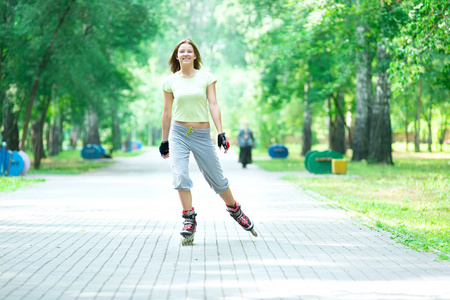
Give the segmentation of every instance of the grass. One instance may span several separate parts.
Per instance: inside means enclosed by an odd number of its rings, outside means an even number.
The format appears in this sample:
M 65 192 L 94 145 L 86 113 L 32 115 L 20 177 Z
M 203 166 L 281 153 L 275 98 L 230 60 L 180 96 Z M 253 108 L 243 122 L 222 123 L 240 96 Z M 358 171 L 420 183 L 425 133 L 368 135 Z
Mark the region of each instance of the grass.
M 87 172 L 91 170 L 106 166 L 114 163 L 115 162 L 106 159 L 96 160 L 86 160 L 81 157 L 79 150 L 65 150 L 54 156 L 45 158 L 46 159 L 41 160 L 41 167 L 37 170 L 31 167 L 27 174 L 79 174 Z M 28 155 L 32 158 L 31 154 Z M 31 162 L 31 163 L 33 167 L 33 162 Z
M 361 213 L 368 217 L 377 227 L 392 232 L 397 240 L 414 249 L 428 251 L 436 249 L 443 253 L 437 258 L 442 259 L 449 259 L 450 245 L 450 159 L 446 158 L 429 159 L 413 157 L 394 157 L 395 166 L 377 165 L 369 165 L 364 162 L 347 162 L 347 175 L 312 176 L 290 176 L 286 178 L 304 188 L 315 192 L 338 203 L 344 207 Z M 303 158 L 296 157 L 288 159 L 255 159 L 256 164 L 269 171 L 305 171 Z
M 23 177 L 2 177 L 4 176 L 0 177 L 0 192 L 11 192 L 23 187 L 31 185 L 40 182 L 45 181 L 42 179 L 34 179 Z
M 27 174 L 79 174 L 87 172 L 91 170 L 103 167 L 114 163 L 113 161 L 105 159 L 99 160 L 85 160 L 81 158 L 79 150 L 65 150 L 55 156 L 49 157 L 41 161 L 41 165 L 39 170 L 36 170 L 31 167 Z M 38 179 L 20 176 L 18 177 L 6 177 L 0 176 L 0 192 L 10 192 L 35 183 L 45 181 L 42 179 Z M 113 157 L 130 157 L 139 155 L 143 153 L 143 150 L 136 150 L 131 152 L 126 152 L 118 151 L 113 153 Z M 32 159 L 34 154 L 28 153 L 29 157 Z
M 27 174 L 79 174 L 87 172 L 91 170 L 103 167 L 114 163 L 113 161 L 105 159 L 97 160 L 86 160 L 81 157 L 79 150 L 65 150 L 55 156 L 49 157 L 41 161 L 41 165 L 39 170 L 36 170 L 31 167 Z M 31 185 L 35 183 L 45 181 L 42 179 L 38 179 L 20 176 L 18 177 L 6 177 L 0 176 L 0 192 L 11 192 L 23 187 Z M 126 152 L 118 151 L 113 153 L 113 157 L 130 157 L 142 154 L 145 150 L 137 150 L 130 152 Z M 32 159 L 34 154 L 28 153 L 29 157 Z M 30 165 L 34 165 L 32 161 Z

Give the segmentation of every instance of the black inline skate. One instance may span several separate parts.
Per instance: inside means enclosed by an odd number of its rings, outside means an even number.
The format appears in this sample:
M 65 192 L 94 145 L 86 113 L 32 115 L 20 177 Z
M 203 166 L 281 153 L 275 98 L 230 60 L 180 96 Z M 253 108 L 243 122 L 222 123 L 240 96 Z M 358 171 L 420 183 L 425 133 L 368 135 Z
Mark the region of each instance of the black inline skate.
M 197 214 L 195 212 L 194 208 L 190 211 L 183 211 L 182 217 L 185 219 L 183 223 L 183 230 L 179 233 L 183 236 L 182 243 L 183 246 L 193 244 L 194 240 L 194 235 L 196 231 L 197 222 L 196 222 L 195 218 Z
M 254 229 L 254 224 L 243 212 L 240 204 L 236 202 L 235 206 L 234 208 L 227 205 L 227 210 L 234 219 L 242 226 L 244 230 L 249 231 L 256 237 L 257 237 L 257 233 Z

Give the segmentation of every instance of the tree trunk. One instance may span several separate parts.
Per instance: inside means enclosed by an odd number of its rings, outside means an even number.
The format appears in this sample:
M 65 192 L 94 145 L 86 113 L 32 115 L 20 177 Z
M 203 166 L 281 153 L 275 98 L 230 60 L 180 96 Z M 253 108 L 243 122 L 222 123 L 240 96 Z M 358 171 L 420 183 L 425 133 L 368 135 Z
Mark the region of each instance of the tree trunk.
M 48 147 L 49 156 L 53 156 L 57 154 L 62 151 L 63 134 L 62 127 L 62 121 L 61 114 L 59 110 L 57 110 L 53 115 L 51 120 L 49 132 L 48 145 L 47 149 Z M 52 106 L 57 107 L 57 104 Z
M 32 86 L 31 90 L 25 118 L 23 127 L 22 138 L 20 144 L 20 149 L 25 151 L 25 142 L 27 137 L 28 131 L 29 122 L 31 117 L 31 113 L 34 101 L 39 85 L 40 78 L 44 71 L 52 55 L 51 51 L 56 38 L 63 24 L 65 19 L 71 8 L 71 6 L 75 0 L 71 0 L 69 4 L 65 9 L 62 16 L 59 20 L 57 27 L 53 34 L 53 36 L 49 44 L 46 49 L 34 80 Z
M 34 169 L 39 169 L 40 167 L 41 160 L 44 155 L 43 150 L 43 140 L 42 127 L 43 127 L 40 123 L 40 121 L 33 121 L 31 125 L 31 131 L 30 129 L 32 147 L 33 151 L 34 161 L 33 163 Z
M 341 111 L 341 107 L 344 107 L 344 99 L 343 94 L 338 92 L 336 96 L 332 95 L 330 101 L 330 103 L 333 98 L 336 107 L 334 115 L 334 120 L 330 118 L 331 123 L 332 121 L 333 126 L 331 126 L 330 137 L 330 149 L 337 152 L 344 154 L 346 153 L 345 132 L 345 128 L 346 126 L 344 116 Z
M 405 152 L 409 151 L 408 150 L 409 139 L 408 132 L 408 110 L 408 100 L 409 99 L 405 98 L 405 131 Z
M 153 129 L 151 123 L 148 123 L 148 146 L 152 146 L 154 142 L 153 141 L 153 131 L 152 133 Z
M 121 131 L 116 109 L 115 109 L 112 104 L 111 110 L 112 128 L 112 150 L 121 150 Z
M 372 163 L 380 163 L 393 164 L 392 155 L 392 132 L 390 118 L 390 102 L 391 94 L 388 70 L 390 61 L 390 58 L 386 50 L 386 42 L 385 40 L 377 44 L 377 76 L 376 95 L 373 107 L 371 119 L 369 155 L 368 161 Z
M 87 113 L 86 118 L 86 133 L 84 141 L 84 145 L 92 144 L 95 145 L 101 145 L 99 134 L 98 123 L 98 117 L 96 112 L 92 109 Z
M 430 98 L 430 100 L 429 115 L 427 119 L 428 131 L 428 137 L 427 141 L 428 145 L 428 152 L 432 152 L 432 103 Z
M 370 124 L 370 117 L 371 105 L 373 100 L 372 73 L 371 65 L 372 61 L 372 57 L 370 54 L 364 35 L 367 29 L 361 26 L 357 28 L 360 46 L 362 47 L 358 54 L 357 64 L 356 85 L 356 102 L 355 125 L 352 147 L 353 151 L 352 161 L 359 161 L 368 158 L 369 150 Z
M 439 137 L 440 151 L 443 152 L 443 146 L 445 137 L 447 130 L 447 126 L 449 114 L 445 114 L 445 120 L 442 116 L 441 123 L 440 129 L 441 128 Z
M 162 138 L 162 134 L 161 127 L 151 127 L 151 132 L 152 132 L 151 136 L 152 144 L 150 145 L 154 146 L 157 146 L 156 141 L 157 140 Z M 261 144 L 263 144 L 262 141 Z M 150 124 L 149 126 L 151 126 Z
M 312 144 L 312 133 L 311 129 L 312 121 L 312 113 L 311 104 L 307 101 L 305 101 L 304 104 L 305 106 L 303 116 L 303 128 L 302 143 L 302 147 L 301 156 L 305 156 L 307 152 L 311 150 Z
M 328 119 L 327 117 L 328 127 L 328 139 L 329 149 L 332 149 L 333 138 L 335 122 L 333 118 L 334 112 L 333 114 L 332 103 L 332 98 L 331 100 L 332 95 L 330 95 L 326 101 L 327 105 L 328 105 L 327 109 Z
M 417 110 L 415 122 L 415 152 L 420 152 L 420 125 L 421 105 L 422 85 L 422 78 L 420 78 L 419 81 L 418 91 L 417 102 Z
M 72 131 L 70 139 L 70 148 L 73 150 L 77 149 L 76 148 L 77 143 L 78 139 L 78 132 L 79 132 L 77 128 L 72 127 Z
M 43 145 L 43 129 L 45 121 L 46 116 L 50 102 L 52 96 L 48 95 L 46 99 L 44 105 L 43 111 L 42 111 L 40 120 L 36 121 L 32 123 L 32 141 L 34 157 L 34 169 L 39 169 L 40 167 L 41 159 L 46 157 Z
M 19 150 L 19 132 L 17 124 L 17 119 L 13 112 L 14 102 L 10 94 L 5 92 L 3 104 L 3 109 L 2 116 L 3 114 L 2 123 L 3 130 L 2 135 L 2 141 L 6 141 L 8 149 L 13 151 L 15 150 Z

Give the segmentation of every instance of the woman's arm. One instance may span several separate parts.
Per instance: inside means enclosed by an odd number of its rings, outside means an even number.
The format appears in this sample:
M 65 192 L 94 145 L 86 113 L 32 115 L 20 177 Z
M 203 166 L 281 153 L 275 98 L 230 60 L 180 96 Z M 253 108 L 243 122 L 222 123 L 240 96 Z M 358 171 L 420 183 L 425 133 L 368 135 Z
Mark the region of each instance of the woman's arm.
M 209 107 L 212 118 L 218 133 L 218 134 L 223 133 L 222 126 L 220 109 L 217 102 L 216 95 L 215 83 L 211 83 L 207 88 L 207 96 L 209 103 Z
M 164 91 L 164 106 L 162 116 L 162 138 L 163 142 L 168 140 L 169 132 L 171 124 L 172 112 L 172 107 L 174 98 L 173 94 L 168 92 Z M 167 157 L 163 157 L 165 158 L 169 157 L 167 153 Z
M 224 153 L 228 153 L 227 152 L 229 148 L 229 144 L 227 140 L 226 139 L 225 134 L 222 128 L 221 116 L 220 109 L 217 102 L 216 95 L 215 87 L 215 83 L 213 83 L 208 86 L 207 91 L 207 95 L 209 103 L 210 112 L 214 123 L 218 133 L 218 142 L 219 148 L 224 147 Z

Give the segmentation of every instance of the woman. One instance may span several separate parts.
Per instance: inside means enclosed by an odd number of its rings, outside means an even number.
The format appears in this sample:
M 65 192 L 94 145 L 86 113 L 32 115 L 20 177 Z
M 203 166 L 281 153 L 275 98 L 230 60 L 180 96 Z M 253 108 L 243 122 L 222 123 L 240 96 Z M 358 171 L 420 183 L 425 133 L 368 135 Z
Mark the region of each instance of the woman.
M 248 128 L 248 123 L 246 120 L 244 123 L 244 128 L 240 129 L 237 137 L 240 149 L 239 162 L 242 163 L 243 168 L 246 168 L 247 164 L 251 164 L 252 162 L 252 148 L 254 144 L 254 139 L 252 130 Z
M 228 180 L 224 177 L 221 166 L 210 135 L 209 113 L 210 114 L 218 132 L 218 143 L 219 149 L 224 148 L 224 153 L 228 152 L 229 144 L 222 129 L 221 116 L 219 107 L 216 98 L 215 84 L 217 80 L 211 73 L 200 70 L 201 66 L 201 56 L 195 44 L 190 39 L 184 39 L 177 44 L 169 60 L 169 65 L 173 74 L 167 78 L 163 85 L 164 95 L 164 107 L 162 117 L 162 140 L 160 148 L 161 156 L 165 159 L 171 157 L 174 188 L 178 191 L 183 210 L 184 226 L 180 233 L 183 237 L 182 245 L 193 244 L 196 227 L 196 214 L 192 202 L 191 189 L 194 185 L 189 177 L 189 156 L 192 151 L 200 170 L 211 187 L 224 201 L 230 214 L 245 230 L 250 231 L 256 236 L 253 222 L 242 212 L 240 204 L 235 201 L 230 189 Z

